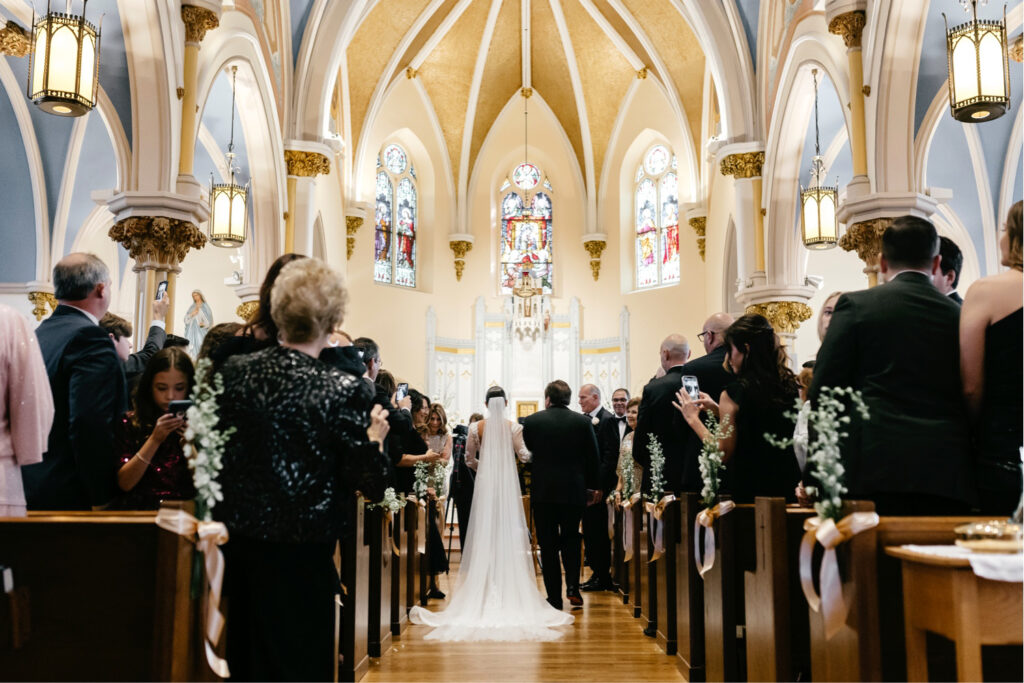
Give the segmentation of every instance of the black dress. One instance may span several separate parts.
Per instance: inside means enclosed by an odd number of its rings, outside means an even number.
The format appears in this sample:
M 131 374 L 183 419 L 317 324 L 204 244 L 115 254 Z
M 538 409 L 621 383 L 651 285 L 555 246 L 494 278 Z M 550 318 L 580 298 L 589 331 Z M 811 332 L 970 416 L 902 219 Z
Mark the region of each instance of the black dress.
M 386 485 L 387 463 L 377 444 L 365 441 L 373 392 L 367 383 L 296 350 L 275 346 L 248 354 L 231 356 L 223 364 L 224 392 L 220 399 L 220 430 L 236 427 L 226 447 L 220 477 L 224 499 L 214 507 L 214 516 L 227 525 L 231 537 L 224 549 L 226 560 L 225 593 L 229 607 L 227 656 L 233 680 L 332 680 L 334 667 L 334 597 L 339 582 L 333 563 L 333 551 L 341 530 L 341 502 L 357 488 L 373 499 L 379 499 Z
M 978 452 L 978 483 L 982 512 L 986 514 L 1009 516 L 1016 508 L 1021 497 L 1022 483 L 1020 449 L 1024 440 L 1022 433 L 1022 415 L 1024 411 L 1024 340 L 1021 333 L 1024 322 L 1024 307 L 991 325 L 986 329 L 983 408 L 977 434 Z
M 739 380 L 726 386 L 729 397 L 739 406 L 734 427 L 736 439 L 733 455 L 723 473 L 722 490 L 738 503 L 753 503 L 755 496 L 785 497 L 790 502 L 795 501 L 795 488 L 802 476 L 792 448 L 780 449 L 768 443 L 763 436 L 769 432 L 780 440 L 793 435 L 794 422 L 784 414 L 791 410 L 797 394 L 774 397 L 762 396 Z

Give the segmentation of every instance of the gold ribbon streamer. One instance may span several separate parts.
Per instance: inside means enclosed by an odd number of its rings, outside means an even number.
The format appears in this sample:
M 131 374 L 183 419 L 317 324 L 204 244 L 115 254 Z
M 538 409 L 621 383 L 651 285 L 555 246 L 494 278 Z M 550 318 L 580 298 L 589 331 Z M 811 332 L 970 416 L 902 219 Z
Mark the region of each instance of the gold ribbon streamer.
M 805 533 L 801 542 L 799 564 L 801 585 L 808 603 L 812 610 L 823 613 L 825 635 L 828 640 L 839 631 L 845 622 L 850 607 L 842 596 L 842 585 L 835 552 L 835 548 L 860 533 L 879 525 L 879 515 L 874 512 L 855 512 L 844 517 L 837 524 L 834 520 L 815 517 L 807 519 L 804 524 Z M 820 543 L 825 550 L 819 571 L 820 598 L 814 591 L 812 561 L 815 542 Z
M 390 539 L 393 554 L 397 557 L 400 557 L 401 553 L 399 548 L 395 541 L 394 516 L 394 512 L 389 509 L 385 510 L 388 531 L 388 535 Z
M 214 673 L 223 679 L 231 676 L 227 662 L 215 653 L 213 645 L 219 641 L 225 624 L 225 620 L 219 609 L 224 572 L 224 558 L 219 546 L 228 541 L 229 535 L 225 525 L 219 522 L 202 522 L 184 510 L 178 509 L 162 508 L 158 511 L 155 522 L 160 528 L 185 537 L 196 545 L 196 551 L 203 553 L 206 578 L 209 586 L 206 609 L 206 630 L 204 642 L 207 660 Z
M 621 505 L 624 513 L 623 522 L 624 532 L 623 534 L 624 562 L 628 562 L 632 560 L 634 555 L 635 535 L 634 506 L 641 500 L 641 494 L 637 493 Z
M 697 515 L 694 526 L 694 555 L 696 567 L 701 578 L 713 567 L 716 548 L 716 542 L 713 524 L 715 520 L 732 511 L 735 507 L 735 503 L 730 500 L 725 500 L 710 508 L 706 508 Z M 702 526 L 704 530 L 703 555 L 701 551 L 700 532 Z
M 645 505 L 646 510 L 651 516 L 650 521 L 652 536 L 654 543 L 654 550 L 649 559 L 649 563 L 653 563 L 662 557 L 665 551 L 664 546 L 664 523 L 662 519 L 664 512 L 668 505 L 676 499 L 675 496 L 670 494 L 663 497 L 656 503 L 647 502 Z

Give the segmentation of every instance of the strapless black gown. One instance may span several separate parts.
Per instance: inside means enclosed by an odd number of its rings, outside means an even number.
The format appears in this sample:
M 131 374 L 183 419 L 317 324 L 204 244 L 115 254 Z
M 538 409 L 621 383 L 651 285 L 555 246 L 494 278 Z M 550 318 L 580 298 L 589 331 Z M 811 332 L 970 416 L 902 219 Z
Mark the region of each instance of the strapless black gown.
M 1022 487 L 1020 448 L 1024 443 L 1024 319 L 1024 307 L 991 325 L 986 329 L 983 409 L 978 428 L 978 486 L 983 513 L 1008 517 L 1016 508 L 1020 499 Z

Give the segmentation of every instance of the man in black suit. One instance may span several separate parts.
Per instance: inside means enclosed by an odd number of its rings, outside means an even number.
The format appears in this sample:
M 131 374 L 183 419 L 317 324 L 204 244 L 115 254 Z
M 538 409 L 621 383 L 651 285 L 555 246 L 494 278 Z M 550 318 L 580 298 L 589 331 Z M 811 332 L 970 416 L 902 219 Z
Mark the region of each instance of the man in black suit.
M 633 444 L 633 458 L 643 469 L 642 491 L 650 495 L 650 461 L 648 449 L 652 437 L 656 437 L 661 445 L 665 459 L 663 475 L 667 490 L 679 491 L 682 485 L 684 468 L 683 449 L 688 436 L 692 431 L 673 404 L 682 385 L 683 367 L 690 357 L 689 343 L 683 335 L 674 334 L 667 337 L 661 344 L 660 351 L 661 366 L 665 373 L 662 377 L 654 379 L 644 387 L 638 414 L 636 431 Z M 661 498 L 662 491 L 652 493 L 657 498 Z
M 163 348 L 167 338 L 165 318 L 169 303 L 165 292 L 159 300 L 152 302 L 152 321 L 144 346 L 137 352 L 131 352 L 131 338 L 133 334 L 133 328 L 130 322 L 108 311 L 99 321 L 99 325 L 110 337 L 122 362 L 128 388 L 130 394 L 149 361 L 155 354 Z
M 963 299 L 956 291 L 958 286 L 963 264 L 963 255 L 959 247 L 950 239 L 943 236 L 940 240 L 940 267 L 941 273 L 935 277 L 935 285 L 939 292 L 946 295 L 959 305 L 963 305 Z
M 724 343 L 724 333 L 734 321 L 731 315 L 721 312 L 713 315 L 706 320 L 701 331 L 697 336 L 704 346 L 705 355 L 686 363 L 681 370 L 681 376 L 690 375 L 697 377 L 700 391 L 707 393 L 718 403 L 722 392 L 733 377 L 723 366 L 728 349 Z M 683 452 L 683 478 L 680 490 L 690 492 L 699 492 L 703 485 L 700 474 L 698 460 L 703 444 L 701 440 L 693 430 L 689 429 L 686 435 Z
M 593 505 L 585 509 L 582 523 L 584 540 L 584 550 L 585 564 L 592 568 L 592 575 L 580 588 L 584 590 L 610 590 L 612 586 L 609 571 L 610 561 L 605 557 L 611 553 L 607 535 L 606 512 L 604 506 Z M 579 388 L 578 401 L 581 411 L 591 422 L 596 436 L 606 421 L 612 417 L 612 413 L 602 406 L 600 389 L 595 384 L 584 384 Z M 603 462 L 599 472 L 599 480 L 603 483 Z
M 580 555 L 578 528 L 586 505 L 597 500 L 599 460 L 597 440 L 589 419 L 570 410 L 571 390 L 564 381 L 556 380 L 545 388 L 545 409 L 524 419 L 524 443 L 532 455 L 531 504 L 540 551 L 548 603 L 558 609 L 562 609 L 562 582 L 559 556 L 565 573 L 567 598 L 572 605 L 579 606 L 583 603 L 579 589 Z
M 55 416 L 43 462 L 22 468 L 26 498 L 29 509 L 62 510 L 100 508 L 108 504 L 117 491 L 113 432 L 114 426 L 127 407 L 126 385 L 122 365 L 110 337 L 97 323 L 109 308 L 111 284 L 107 268 L 101 260 L 92 254 L 71 253 L 54 267 L 53 279 L 58 306 L 50 317 L 40 324 L 36 332 L 47 369 L 54 400 Z
M 839 298 L 826 336 L 817 357 L 808 399 L 815 401 L 823 387 L 851 387 L 861 391 L 871 416 L 865 424 L 855 416 L 842 452 L 850 498 L 873 499 L 880 514 L 954 514 L 966 511 L 974 498 L 967 424 L 959 373 L 959 306 L 935 287 L 932 279 L 940 277 L 939 237 L 930 221 L 906 215 L 895 220 L 882 236 L 881 272 L 887 283 L 871 289 L 848 293 Z

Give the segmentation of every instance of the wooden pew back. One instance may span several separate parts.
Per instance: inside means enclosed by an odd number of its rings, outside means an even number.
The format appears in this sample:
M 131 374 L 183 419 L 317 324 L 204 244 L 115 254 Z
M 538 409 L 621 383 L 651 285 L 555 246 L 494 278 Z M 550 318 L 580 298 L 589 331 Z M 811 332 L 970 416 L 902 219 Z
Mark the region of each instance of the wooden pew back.
M 349 524 L 340 548 L 342 594 L 339 627 L 339 658 L 338 681 L 359 681 L 368 669 L 368 602 L 366 598 L 368 592 L 370 560 L 369 548 L 364 539 L 365 500 L 359 497 L 345 502 Z
M 677 666 L 686 679 L 692 682 L 705 680 L 704 584 L 695 566 L 693 531 L 697 515 L 703 506 L 697 493 L 681 494 L 679 501 L 679 537 L 675 548 L 677 648 Z
M 408 548 L 406 510 L 404 508 L 393 515 L 392 528 L 392 545 L 390 619 L 391 633 L 393 637 L 399 637 L 408 624 L 407 607 L 408 576 L 410 569 Z
M 391 567 L 392 563 L 391 536 L 385 512 L 379 507 L 367 511 L 364 521 L 366 525 L 364 533 L 364 541 L 368 547 L 369 557 L 369 568 L 368 572 L 369 588 L 366 594 L 368 617 L 367 621 L 368 637 L 367 649 L 369 657 L 379 657 L 391 644 Z

